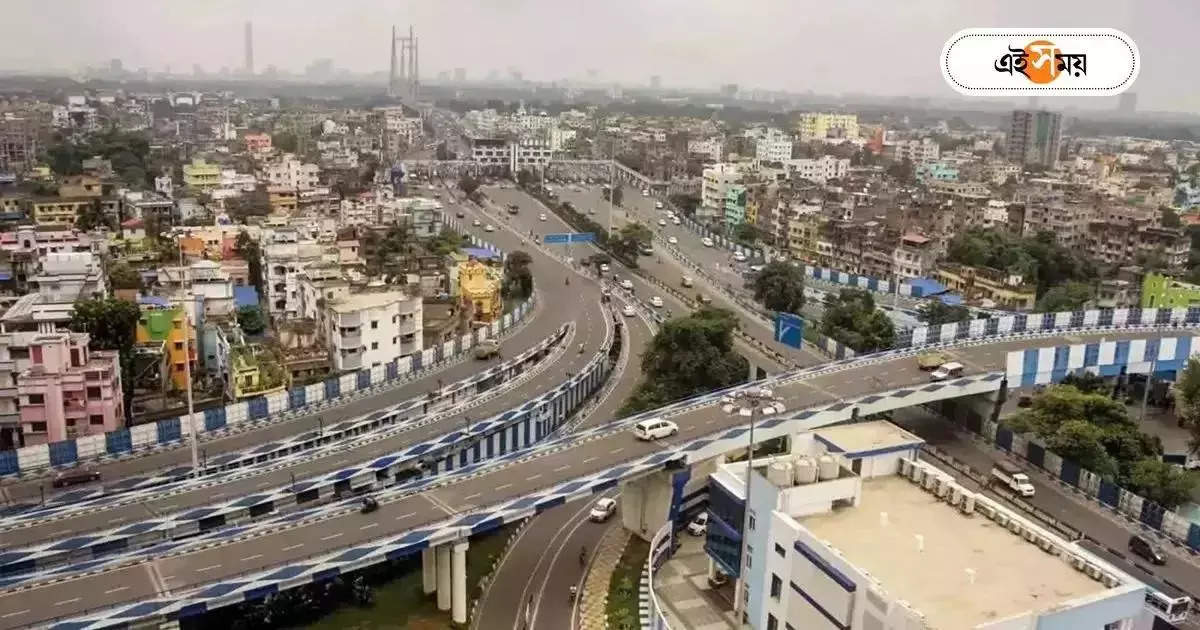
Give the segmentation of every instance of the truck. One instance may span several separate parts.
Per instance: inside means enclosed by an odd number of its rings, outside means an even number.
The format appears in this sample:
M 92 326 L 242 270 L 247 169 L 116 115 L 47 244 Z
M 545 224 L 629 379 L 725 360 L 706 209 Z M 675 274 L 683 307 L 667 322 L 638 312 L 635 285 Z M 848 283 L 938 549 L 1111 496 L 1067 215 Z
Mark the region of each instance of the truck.
M 475 359 L 484 360 L 500 356 L 500 342 L 494 339 L 486 339 L 478 343 L 474 350 Z
M 950 357 L 944 353 L 933 351 L 917 355 L 918 368 L 924 371 L 932 371 L 936 369 L 949 361 Z
M 1004 462 L 999 462 L 991 470 L 989 484 L 998 484 L 1002 485 L 1026 498 L 1034 496 L 1035 490 L 1029 478 L 1020 468 Z

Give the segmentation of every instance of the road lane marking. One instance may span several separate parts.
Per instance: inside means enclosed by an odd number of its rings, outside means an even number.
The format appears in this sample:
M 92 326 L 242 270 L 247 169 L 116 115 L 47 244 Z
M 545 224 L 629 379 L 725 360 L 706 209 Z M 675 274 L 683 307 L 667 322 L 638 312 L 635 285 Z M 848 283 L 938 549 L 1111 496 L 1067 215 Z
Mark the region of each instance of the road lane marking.
M 378 523 L 369 523 L 371 524 L 364 525 L 360 527 L 360 530 L 366 530 L 378 526 Z
M 61 606 L 73 603 L 80 601 L 81 598 L 78 597 L 67 600 L 60 601 L 55 603 L 55 606 Z
M 464 500 L 470 500 L 478 497 L 481 496 L 481 493 L 476 493 L 464 497 Z
M 241 559 L 243 562 L 247 562 L 252 560 L 257 559 L 262 557 L 262 554 L 253 554 L 255 555 L 248 556 Z
M 324 541 L 326 540 L 330 540 L 335 539 L 342 536 L 344 534 L 341 532 L 337 532 L 339 533 L 332 534 L 328 536 L 323 537 L 320 539 Z
M 214 569 L 219 568 L 222 566 L 219 564 L 215 565 L 213 565 L 202 568 L 196 570 L 196 572 L 206 572 Z
M 282 551 L 288 551 L 300 548 L 304 546 L 303 542 L 299 544 L 297 544 L 282 548 Z
M 594 457 L 591 457 L 586 459 L 585 459 L 580 463 L 585 464 L 594 461 L 598 458 Z
M 624 447 L 620 447 L 611 451 L 611 454 L 617 454 L 624 450 Z
M 568 465 L 564 465 L 554 469 L 554 472 L 560 472 L 568 470 L 571 467 Z
M 507 484 L 504 484 L 496 487 L 495 490 L 498 491 L 502 490 L 506 488 L 511 487 L 511 483 Z
M 26 614 L 31 611 L 28 608 L 23 610 L 17 611 L 0 615 L 0 618 L 7 618 L 21 615 Z
M 532 481 L 541 477 L 542 475 L 539 473 L 526 478 L 526 481 Z
M 413 516 L 417 513 L 413 512 L 403 514 L 396 517 L 396 520 L 402 520 Z
M 111 594 L 130 589 L 128 586 L 123 586 L 121 587 L 114 588 L 105 591 L 105 594 Z

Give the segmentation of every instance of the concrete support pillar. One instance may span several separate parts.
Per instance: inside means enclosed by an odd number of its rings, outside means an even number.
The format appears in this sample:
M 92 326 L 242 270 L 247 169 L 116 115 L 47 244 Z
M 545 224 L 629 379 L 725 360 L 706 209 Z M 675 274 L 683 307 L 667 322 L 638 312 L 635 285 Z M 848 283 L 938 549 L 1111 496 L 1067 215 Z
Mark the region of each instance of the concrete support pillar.
M 433 594 L 437 589 L 437 572 L 435 556 L 435 549 L 428 548 L 421 551 L 422 566 L 423 594 L 428 595 Z
M 444 611 L 449 611 L 451 607 L 451 550 L 449 545 L 442 545 L 436 548 L 437 580 L 437 605 L 439 610 Z
M 714 559 L 710 556 L 707 557 L 708 563 L 708 569 L 707 574 L 708 578 L 713 579 L 717 576 L 717 567 Z
M 452 550 L 451 569 L 452 599 L 452 621 L 458 624 L 465 624 L 467 620 L 466 555 L 469 544 L 467 539 L 454 543 Z
M 672 494 L 671 475 L 665 472 L 657 472 L 652 474 L 620 484 L 621 490 L 620 494 L 621 506 L 620 511 L 623 527 L 649 543 L 655 534 L 666 522 L 670 513 Z

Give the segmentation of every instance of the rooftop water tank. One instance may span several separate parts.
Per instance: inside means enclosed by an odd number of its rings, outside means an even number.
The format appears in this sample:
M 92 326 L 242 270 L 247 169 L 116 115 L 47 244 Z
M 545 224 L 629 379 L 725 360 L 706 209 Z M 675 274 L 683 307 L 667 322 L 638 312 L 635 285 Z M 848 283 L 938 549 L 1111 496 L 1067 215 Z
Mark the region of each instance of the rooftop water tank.
M 778 487 L 789 487 L 793 484 L 792 480 L 793 474 L 791 469 L 791 465 L 787 462 L 775 462 L 770 464 L 767 470 L 767 479 L 774 485 Z
M 794 468 L 794 477 L 796 485 L 809 484 L 817 482 L 818 472 L 816 463 L 809 456 L 801 456 L 795 460 Z
M 820 480 L 825 481 L 838 478 L 838 465 L 834 457 L 830 455 L 823 455 L 818 459 L 819 474 Z

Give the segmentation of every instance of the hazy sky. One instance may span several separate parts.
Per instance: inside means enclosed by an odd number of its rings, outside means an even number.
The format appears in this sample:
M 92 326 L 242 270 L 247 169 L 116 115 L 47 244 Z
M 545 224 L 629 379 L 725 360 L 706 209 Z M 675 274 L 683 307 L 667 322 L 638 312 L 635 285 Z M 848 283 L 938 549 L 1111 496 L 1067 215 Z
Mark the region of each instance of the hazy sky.
M 359 72 L 387 70 L 389 25 L 414 25 L 420 40 L 422 76 L 465 66 L 469 77 L 483 77 L 491 69 L 519 68 L 527 79 L 583 78 L 588 67 L 599 71 L 599 78 L 646 84 L 650 75 L 661 75 L 665 85 L 707 87 L 723 84 L 834 94 L 852 92 L 897 95 L 952 96 L 936 65 L 944 40 L 963 27 L 1114 27 L 1131 35 L 1140 48 L 1144 67 L 1135 86 L 1140 108 L 1200 112 L 1200 86 L 1195 81 L 1200 54 L 1200 1 L 1180 0 L 840 0 L 411 0 L 2 0 L 7 27 L 0 48 L 0 68 L 75 68 L 119 57 L 129 69 L 188 71 L 197 63 L 209 71 L 243 65 L 242 24 L 254 21 L 256 68 L 272 65 L 299 72 L 315 58 L 332 57 L 336 66 Z

